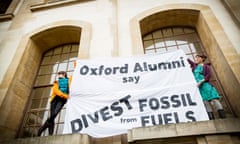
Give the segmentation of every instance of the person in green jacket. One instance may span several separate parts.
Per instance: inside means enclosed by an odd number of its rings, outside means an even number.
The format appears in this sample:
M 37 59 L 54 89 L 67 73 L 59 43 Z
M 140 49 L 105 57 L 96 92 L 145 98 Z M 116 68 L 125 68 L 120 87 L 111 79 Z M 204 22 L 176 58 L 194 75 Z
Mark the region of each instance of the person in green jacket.
M 213 109 L 212 109 L 211 105 L 215 107 L 217 109 L 220 118 L 226 118 L 225 113 L 223 109 L 223 107 L 219 100 L 220 97 L 217 91 L 213 85 L 208 81 L 210 81 L 211 73 L 209 64 L 205 64 L 204 61 L 206 60 L 207 56 L 203 55 L 196 55 L 195 60 L 195 62 L 194 62 L 189 59 L 188 58 L 189 65 L 190 63 L 196 82 L 197 80 L 197 85 L 199 88 L 200 93 L 202 97 L 204 104 L 208 113 L 209 118 L 210 120 L 214 119 Z

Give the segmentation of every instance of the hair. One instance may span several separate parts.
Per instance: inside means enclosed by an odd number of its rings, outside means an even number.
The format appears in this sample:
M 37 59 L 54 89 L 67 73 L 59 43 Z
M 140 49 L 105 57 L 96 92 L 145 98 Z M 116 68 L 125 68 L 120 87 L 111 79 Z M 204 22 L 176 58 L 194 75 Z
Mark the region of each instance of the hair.
M 203 54 L 198 54 L 195 56 L 201 57 L 203 59 L 203 63 L 207 58 L 207 56 Z
M 57 75 L 62 74 L 66 77 L 64 78 L 67 78 L 67 72 L 63 71 L 59 71 L 58 73 L 59 74 Z

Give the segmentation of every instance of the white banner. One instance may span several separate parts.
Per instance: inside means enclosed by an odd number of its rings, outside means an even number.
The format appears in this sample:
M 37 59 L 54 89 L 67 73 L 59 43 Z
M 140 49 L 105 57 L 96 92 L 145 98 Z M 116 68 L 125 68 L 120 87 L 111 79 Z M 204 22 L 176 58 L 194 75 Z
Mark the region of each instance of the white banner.
M 128 129 L 136 127 L 141 127 L 174 123 L 208 120 L 208 118 L 192 73 L 183 51 L 179 50 L 174 52 L 161 54 L 152 54 L 121 58 L 98 59 L 90 60 L 79 60 L 75 69 L 70 90 L 70 98 L 67 103 L 67 106 L 63 133 L 83 133 L 88 134 L 94 137 L 103 137 L 126 133 Z

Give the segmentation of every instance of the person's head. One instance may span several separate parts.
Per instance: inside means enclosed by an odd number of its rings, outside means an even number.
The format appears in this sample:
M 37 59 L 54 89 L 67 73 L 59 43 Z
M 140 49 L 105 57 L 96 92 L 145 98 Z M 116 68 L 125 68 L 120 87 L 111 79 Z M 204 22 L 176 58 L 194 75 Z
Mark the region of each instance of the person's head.
M 206 60 L 207 56 L 203 54 L 198 54 L 195 56 L 195 60 L 197 64 L 198 64 L 202 63 Z
M 64 71 L 59 71 L 58 74 L 58 78 L 67 78 L 67 73 Z

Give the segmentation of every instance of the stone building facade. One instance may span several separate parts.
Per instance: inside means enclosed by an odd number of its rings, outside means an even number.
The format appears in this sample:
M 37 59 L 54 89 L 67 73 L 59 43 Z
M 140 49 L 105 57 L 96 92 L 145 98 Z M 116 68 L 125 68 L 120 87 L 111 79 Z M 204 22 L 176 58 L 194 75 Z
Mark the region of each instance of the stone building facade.
M 121 144 L 130 143 L 155 143 L 211 144 L 220 143 L 235 144 L 240 143 L 240 51 L 239 43 L 240 39 L 240 0 L 112 0 L 14 0 L 10 1 L 2 0 L 0 4 L 1 9 L 0 20 L 0 137 L 0 143 L 61 143 L 98 144 L 117 143 Z M 73 64 L 76 59 L 87 59 L 103 57 L 119 57 L 164 51 L 169 51 L 182 48 L 189 58 L 193 58 L 195 54 L 200 52 L 207 55 L 211 63 L 214 77 L 212 81 L 219 91 L 222 97 L 221 101 L 227 113 L 227 118 L 198 122 L 163 125 L 128 130 L 128 134 L 99 139 L 79 134 L 61 135 L 64 114 L 64 110 L 58 118 L 55 136 L 50 136 L 46 133 L 44 137 L 36 137 L 36 130 L 49 112 L 48 98 L 52 87 L 51 83 L 55 80 L 57 71 L 66 70 L 70 75 L 73 70 Z

